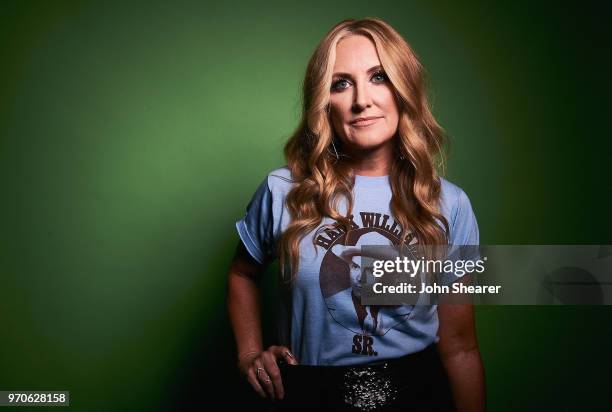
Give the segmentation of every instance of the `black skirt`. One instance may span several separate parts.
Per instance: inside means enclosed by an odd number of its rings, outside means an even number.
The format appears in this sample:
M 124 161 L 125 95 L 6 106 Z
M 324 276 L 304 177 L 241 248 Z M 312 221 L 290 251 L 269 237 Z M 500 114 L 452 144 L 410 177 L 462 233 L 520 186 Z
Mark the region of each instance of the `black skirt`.
M 434 343 L 422 351 L 386 361 L 350 366 L 320 366 L 279 364 L 285 394 L 283 399 L 274 402 L 273 410 L 310 409 L 332 408 L 338 410 L 367 411 L 389 411 L 393 410 L 414 411 L 455 411 L 448 379 Z

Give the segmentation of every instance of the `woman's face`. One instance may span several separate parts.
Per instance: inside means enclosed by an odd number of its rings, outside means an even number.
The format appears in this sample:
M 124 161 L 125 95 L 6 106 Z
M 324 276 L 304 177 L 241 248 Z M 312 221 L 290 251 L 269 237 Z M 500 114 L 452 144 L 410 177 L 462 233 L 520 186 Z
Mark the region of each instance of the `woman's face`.
M 390 142 L 397 130 L 399 116 L 399 112 L 394 95 L 393 87 L 384 72 L 374 44 L 369 38 L 362 35 L 352 35 L 339 41 L 336 50 L 336 59 L 334 67 L 330 100 L 332 124 L 339 138 L 352 149 L 374 149 Z M 365 121 L 356 121 L 360 118 L 373 118 Z

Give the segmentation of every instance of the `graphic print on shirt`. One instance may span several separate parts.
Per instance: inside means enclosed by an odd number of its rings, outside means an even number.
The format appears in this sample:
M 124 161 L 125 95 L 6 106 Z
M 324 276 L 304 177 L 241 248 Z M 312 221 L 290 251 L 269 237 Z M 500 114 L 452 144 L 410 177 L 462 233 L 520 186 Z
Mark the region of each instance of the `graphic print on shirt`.
M 321 291 L 331 317 L 339 326 L 354 332 L 350 348 L 353 353 L 368 356 L 376 356 L 375 339 L 386 334 L 390 329 L 400 329 L 407 324 L 408 317 L 412 311 L 414 305 L 365 305 L 361 305 L 361 245 L 398 245 L 403 231 L 400 224 L 387 214 L 365 211 L 359 213 L 362 225 L 355 223 L 353 215 L 349 216 L 351 223 L 349 230 L 345 232 L 343 228 L 325 228 L 316 238 L 316 245 L 326 251 L 321 263 L 319 274 L 319 280 Z M 406 244 L 411 245 L 418 241 L 411 231 L 407 236 Z

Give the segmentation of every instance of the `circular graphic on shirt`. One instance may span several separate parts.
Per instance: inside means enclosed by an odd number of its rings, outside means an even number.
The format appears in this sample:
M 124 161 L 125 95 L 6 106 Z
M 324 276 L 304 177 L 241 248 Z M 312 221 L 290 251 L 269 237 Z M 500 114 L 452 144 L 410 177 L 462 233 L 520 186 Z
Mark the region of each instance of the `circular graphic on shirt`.
M 338 237 L 330 244 L 325 255 L 322 260 L 319 275 L 321 291 L 329 312 L 334 321 L 341 326 L 359 335 L 376 336 L 382 336 L 392 329 L 400 329 L 406 325 L 409 316 L 415 305 L 361 305 L 361 245 L 399 245 L 399 239 L 397 235 L 379 227 L 366 227 L 353 229 Z M 416 238 L 410 232 L 405 243 L 410 244 L 416 243 Z

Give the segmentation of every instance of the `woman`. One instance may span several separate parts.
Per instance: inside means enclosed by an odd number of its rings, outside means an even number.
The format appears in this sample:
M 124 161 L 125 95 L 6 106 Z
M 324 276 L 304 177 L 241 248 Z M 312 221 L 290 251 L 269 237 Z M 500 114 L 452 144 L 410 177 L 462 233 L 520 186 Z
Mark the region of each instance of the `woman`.
M 269 173 L 254 194 L 244 217 L 235 224 L 241 239 L 229 272 L 227 303 L 238 349 L 238 367 L 256 392 L 274 401 L 279 408 L 300 406 L 374 410 L 392 409 L 482 411 L 485 407 L 484 371 L 477 345 L 472 305 L 363 306 L 351 280 L 352 259 L 346 259 L 346 247 L 356 248 L 363 244 L 390 245 L 475 245 L 479 243 L 478 228 L 469 200 L 463 190 L 437 175 L 434 159 L 441 154 L 444 133 L 429 110 L 422 66 L 409 45 L 392 27 L 377 18 L 341 21 L 323 38 L 309 61 L 303 87 L 303 113 L 301 123 L 284 148 L 287 165 Z M 275 257 L 279 259 L 283 284 L 279 344 L 265 349 L 261 344 L 260 313 L 256 278 Z

